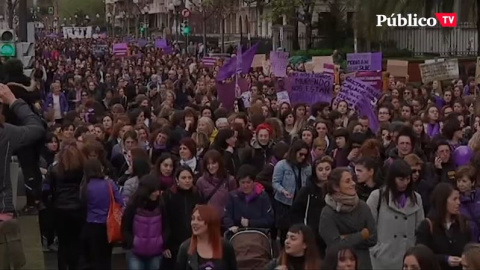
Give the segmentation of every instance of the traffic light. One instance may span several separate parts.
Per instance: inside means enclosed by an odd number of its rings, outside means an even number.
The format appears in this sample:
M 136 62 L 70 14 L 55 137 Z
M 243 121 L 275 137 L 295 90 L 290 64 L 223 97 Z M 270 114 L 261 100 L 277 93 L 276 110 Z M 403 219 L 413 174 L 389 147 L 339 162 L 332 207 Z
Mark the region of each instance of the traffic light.
M 188 21 L 186 20 L 181 23 L 181 31 L 182 35 L 187 36 L 191 35 L 191 29 L 189 25 L 188 26 Z
M 3 57 L 13 57 L 16 55 L 15 36 L 14 31 L 10 29 L 0 29 L 0 56 Z

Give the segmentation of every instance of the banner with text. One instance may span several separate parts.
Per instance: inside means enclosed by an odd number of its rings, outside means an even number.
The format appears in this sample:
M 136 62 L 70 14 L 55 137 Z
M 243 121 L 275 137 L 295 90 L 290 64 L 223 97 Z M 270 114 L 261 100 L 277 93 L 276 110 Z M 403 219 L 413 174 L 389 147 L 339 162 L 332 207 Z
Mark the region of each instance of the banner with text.
M 341 92 L 337 96 L 337 101 L 344 100 L 348 103 L 350 108 L 357 108 L 357 104 L 361 102 L 362 99 L 366 99 L 371 106 L 374 111 L 378 101 L 381 97 L 382 93 L 378 88 L 378 90 L 357 78 L 351 77 L 347 77 L 343 83 Z
M 382 71 L 360 71 L 362 72 L 357 72 L 355 73 L 355 77 L 359 79 L 365 83 L 373 87 L 379 91 L 383 90 L 382 89 L 383 81 L 383 76 Z
M 427 64 L 419 64 L 422 80 L 423 83 L 428 83 L 432 82 L 436 80 L 440 81 L 444 80 L 459 79 L 459 74 L 458 59 L 447 59 L 442 62 L 431 63 Z
M 63 38 L 78 39 L 93 38 L 92 34 L 93 34 L 91 25 L 86 27 L 64 27 L 62 28 L 63 34 Z
M 294 104 L 300 103 L 313 104 L 317 102 L 325 102 L 330 103 L 332 95 L 334 76 L 329 74 L 319 74 L 299 73 L 295 73 L 292 79 L 291 86 L 290 97 L 290 101 Z
M 348 72 L 361 71 L 382 71 L 382 55 L 381 51 L 376 53 L 351 53 L 347 54 L 347 68 Z

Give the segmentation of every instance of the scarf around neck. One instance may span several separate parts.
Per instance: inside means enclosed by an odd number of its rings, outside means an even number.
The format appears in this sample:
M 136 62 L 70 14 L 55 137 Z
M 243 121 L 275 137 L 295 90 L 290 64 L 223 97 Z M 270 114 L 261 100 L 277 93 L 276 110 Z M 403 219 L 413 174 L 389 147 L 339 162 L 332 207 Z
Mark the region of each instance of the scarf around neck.
M 331 207 L 337 212 L 351 212 L 355 209 L 358 204 L 359 200 L 359 198 L 357 194 L 353 195 L 348 195 L 338 192 L 334 194 L 327 194 L 325 197 L 325 203 Z
M 432 138 L 440 133 L 440 126 L 438 122 L 436 122 L 433 124 L 428 123 L 427 126 L 427 135 Z
M 192 159 L 188 160 L 180 160 L 180 163 L 183 167 L 183 165 L 190 167 L 190 169 L 194 172 L 195 172 L 197 164 L 197 160 L 194 156 Z

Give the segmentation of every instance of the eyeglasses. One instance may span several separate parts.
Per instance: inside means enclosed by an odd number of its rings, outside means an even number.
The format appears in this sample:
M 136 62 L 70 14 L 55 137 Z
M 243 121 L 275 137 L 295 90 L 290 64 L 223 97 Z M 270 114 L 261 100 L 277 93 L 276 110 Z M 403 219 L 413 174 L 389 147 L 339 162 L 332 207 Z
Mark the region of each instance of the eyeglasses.
M 417 174 L 418 172 L 418 174 L 422 171 L 420 170 L 412 170 L 412 174 Z
M 305 153 L 299 152 L 298 154 L 302 157 L 306 157 L 307 155 L 307 153 Z

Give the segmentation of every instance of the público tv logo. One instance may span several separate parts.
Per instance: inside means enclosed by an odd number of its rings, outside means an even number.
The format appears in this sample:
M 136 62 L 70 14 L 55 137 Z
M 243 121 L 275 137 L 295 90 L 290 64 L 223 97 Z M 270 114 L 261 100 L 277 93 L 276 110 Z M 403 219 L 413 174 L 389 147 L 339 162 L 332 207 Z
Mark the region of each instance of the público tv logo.
M 389 17 L 385 15 L 376 15 L 377 19 L 377 27 L 387 26 L 394 27 L 434 27 L 439 23 L 443 27 L 457 27 L 457 13 L 435 13 L 436 18 L 432 17 L 418 17 L 417 14 L 408 14 L 404 16 L 401 14 L 393 14 Z

